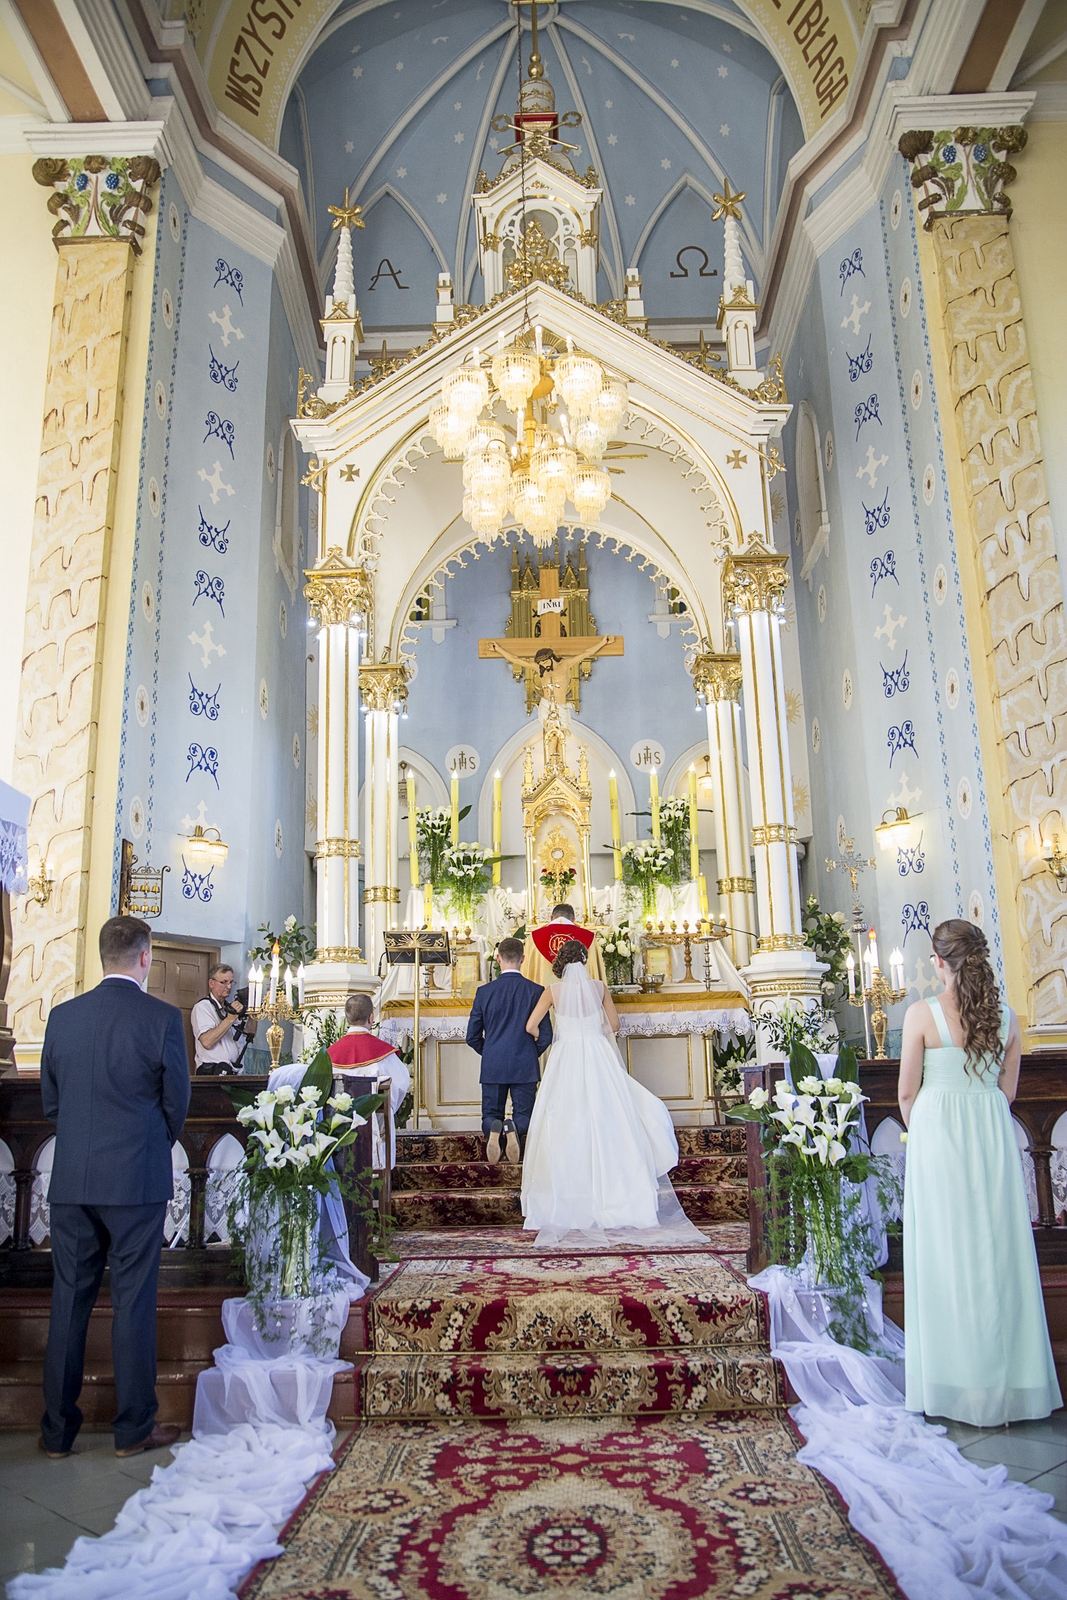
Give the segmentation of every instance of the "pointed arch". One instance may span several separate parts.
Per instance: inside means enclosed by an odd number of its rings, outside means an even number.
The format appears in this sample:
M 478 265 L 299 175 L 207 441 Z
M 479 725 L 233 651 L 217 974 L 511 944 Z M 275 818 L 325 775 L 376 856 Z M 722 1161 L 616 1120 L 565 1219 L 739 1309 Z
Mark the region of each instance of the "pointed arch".
M 705 186 L 688 172 L 682 174 L 651 214 L 633 250 L 629 266 L 638 267 L 642 253 L 657 223 L 677 197 L 687 188 L 692 189 L 708 206 L 710 211 L 716 210 L 715 202 Z
M 410 200 L 389 181 L 385 181 L 363 205 L 363 214 L 366 218 L 378 203 L 388 196 L 397 202 L 423 234 L 439 262 L 441 270 L 445 272 L 449 270 L 445 255 L 428 224 Z

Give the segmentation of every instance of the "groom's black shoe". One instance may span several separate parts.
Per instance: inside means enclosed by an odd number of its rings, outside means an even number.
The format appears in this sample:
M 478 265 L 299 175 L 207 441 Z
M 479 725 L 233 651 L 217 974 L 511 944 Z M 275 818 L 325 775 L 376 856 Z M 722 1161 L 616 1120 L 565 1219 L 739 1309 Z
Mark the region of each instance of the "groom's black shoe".
M 522 1159 L 518 1134 L 513 1121 L 509 1118 L 504 1124 L 504 1131 L 506 1135 L 506 1158 L 509 1163 L 515 1165 L 520 1164 Z
M 490 1130 L 487 1141 L 486 1156 L 488 1163 L 494 1165 L 499 1163 L 502 1155 L 501 1138 L 504 1126 L 499 1120 L 493 1120 L 490 1125 Z

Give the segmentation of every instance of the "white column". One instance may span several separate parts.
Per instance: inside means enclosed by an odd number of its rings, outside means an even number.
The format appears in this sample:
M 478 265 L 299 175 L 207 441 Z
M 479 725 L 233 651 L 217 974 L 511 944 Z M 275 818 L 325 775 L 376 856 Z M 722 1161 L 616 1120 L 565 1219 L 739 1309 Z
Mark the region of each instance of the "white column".
M 358 868 L 361 849 L 358 813 L 359 777 L 359 690 L 360 620 L 366 617 L 370 603 L 370 583 L 367 573 L 346 560 L 338 549 L 330 549 L 317 566 L 307 572 L 306 596 L 313 616 L 319 621 L 319 710 L 316 815 L 317 919 L 316 965 L 360 965 Z
M 383 931 L 397 926 L 400 898 L 399 877 L 398 714 L 406 696 L 406 668 L 391 664 L 363 665 L 359 681 L 365 727 L 365 797 L 364 937 L 368 962 L 375 970 L 384 946 Z
M 780 644 L 780 620 L 788 577 L 786 558 L 758 546 L 728 560 L 724 574 L 725 613 L 735 620 L 743 680 L 759 934 L 758 946 L 746 972 L 758 1011 L 762 1002 L 779 1006 L 787 1001 L 806 1009 L 818 996 L 819 966 L 803 935 L 787 725 L 787 713 Z
M 714 805 L 717 853 L 719 909 L 730 929 L 730 948 L 734 963 L 739 969 L 748 963 L 754 947 L 756 926 L 755 881 L 751 873 L 749 805 L 744 783 L 739 695 L 742 681 L 741 657 L 737 654 L 700 654 L 693 664 L 694 684 L 707 712 L 710 763 L 716 786 Z

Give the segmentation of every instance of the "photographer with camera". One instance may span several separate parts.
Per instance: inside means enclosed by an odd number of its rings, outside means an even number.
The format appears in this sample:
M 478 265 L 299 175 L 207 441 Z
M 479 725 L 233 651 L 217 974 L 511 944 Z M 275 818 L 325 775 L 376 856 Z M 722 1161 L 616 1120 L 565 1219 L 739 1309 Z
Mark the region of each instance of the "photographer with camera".
M 195 1075 L 231 1075 L 239 1072 L 246 1049 L 256 1030 L 256 1021 L 245 1015 L 247 1008 L 238 995 L 231 999 L 234 985 L 234 971 L 228 964 L 217 964 L 210 969 L 208 980 L 208 996 L 196 1002 L 191 1010 L 191 1024 L 195 1042 Z

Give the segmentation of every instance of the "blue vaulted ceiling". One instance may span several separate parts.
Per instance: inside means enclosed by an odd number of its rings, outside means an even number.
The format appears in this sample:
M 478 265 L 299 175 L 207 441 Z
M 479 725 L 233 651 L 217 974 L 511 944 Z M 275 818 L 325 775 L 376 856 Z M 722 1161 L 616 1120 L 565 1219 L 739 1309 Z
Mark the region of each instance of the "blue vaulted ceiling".
M 604 187 L 598 298 L 617 298 L 627 266 L 641 270 L 646 312 L 656 321 L 712 325 L 722 282 L 722 228 L 711 221 L 711 196 L 728 181 L 746 192 L 743 227 L 746 261 L 758 293 L 789 160 L 804 141 L 798 114 L 777 64 L 739 11 L 727 4 L 680 5 L 659 0 L 563 0 L 541 8 L 541 52 L 559 111 L 578 109 L 583 126 L 563 133 L 574 145 L 577 170 L 593 165 Z M 495 113 L 514 114 L 519 80 L 514 7 L 499 0 L 358 0 L 338 8 L 300 74 L 284 119 L 281 152 L 301 173 L 326 282 L 332 260 L 330 219 L 325 209 L 349 187 L 364 209 L 367 229 L 353 234 L 357 293 L 367 329 L 424 325 L 432 318 L 437 272 L 452 272 L 458 300 L 482 301 L 470 197 L 480 169 L 495 177 L 511 135 L 492 132 Z M 522 58 L 525 69 L 530 43 L 528 9 L 524 7 Z

